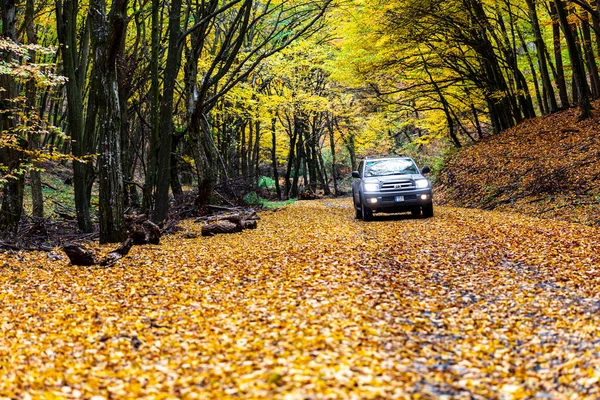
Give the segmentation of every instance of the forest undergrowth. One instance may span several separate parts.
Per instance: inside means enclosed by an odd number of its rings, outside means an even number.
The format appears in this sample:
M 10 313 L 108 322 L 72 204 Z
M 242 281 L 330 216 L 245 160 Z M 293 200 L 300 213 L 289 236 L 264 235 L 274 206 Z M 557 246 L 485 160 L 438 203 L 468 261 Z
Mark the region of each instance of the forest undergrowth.
M 111 268 L 72 267 L 60 252 L 4 252 L 0 259 L 0 398 L 219 398 L 548 398 L 594 398 L 600 396 L 600 261 L 598 228 L 517 214 L 437 206 L 434 219 L 417 219 L 407 216 L 378 216 L 370 223 L 354 220 L 351 199 L 300 201 L 275 212 L 263 212 L 257 229 L 235 234 L 201 238 L 199 224 L 184 220 L 182 231 L 164 237 L 159 246 L 136 246 Z M 96 246 L 98 251 L 108 251 L 111 247 Z
M 572 109 L 528 120 L 511 129 L 494 136 L 456 153 L 448 159 L 440 176 L 436 199 L 440 204 L 519 212 L 534 216 L 553 218 L 592 225 L 600 226 L 600 115 L 600 102 L 594 102 L 593 118 L 578 122 L 578 110 Z

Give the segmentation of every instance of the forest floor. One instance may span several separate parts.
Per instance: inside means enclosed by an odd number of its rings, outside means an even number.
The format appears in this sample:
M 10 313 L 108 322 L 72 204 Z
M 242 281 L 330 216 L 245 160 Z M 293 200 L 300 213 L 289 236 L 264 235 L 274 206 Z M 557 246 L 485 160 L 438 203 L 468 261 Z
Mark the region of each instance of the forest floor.
M 0 257 L 0 397 L 13 398 L 216 398 L 525 398 L 600 398 L 600 228 L 503 212 L 437 207 L 433 219 L 416 219 L 406 216 L 378 216 L 370 223 L 354 220 L 351 199 L 299 201 L 278 211 L 261 213 L 258 229 L 230 235 L 199 237 L 200 226 L 190 221 L 182 222 L 183 231 L 164 237 L 160 246 L 134 246 L 129 255 L 110 268 L 69 266 L 65 256 L 57 252 L 5 252 Z

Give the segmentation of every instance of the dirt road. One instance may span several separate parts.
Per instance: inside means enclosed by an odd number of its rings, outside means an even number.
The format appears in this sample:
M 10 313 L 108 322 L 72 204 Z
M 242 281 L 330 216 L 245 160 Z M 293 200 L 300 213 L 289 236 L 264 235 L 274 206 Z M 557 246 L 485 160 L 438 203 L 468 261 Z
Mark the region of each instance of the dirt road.
M 425 398 L 541 398 L 600 397 L 600 242 L 599 229 L 548 220 L 528 219 L 519 215 L 437 207 L 435 218 L 379 217 L 368 223 L 354 220 L 350 199 L 298 202 L 280 211 L 263 213 L 258 229 L 233 235 L 189 238 L 201 228 L 189 221 L 185 231 L 168 238 L 159 246 L 139 246 L 111 269 L 72 267 L 65 260 L 53 261 L 43 253 L 0 254 L 0 397 L 55 395 L 68 398 L 120 398 L 146 396 L 181 398 L 410 398 L 418 394 Z

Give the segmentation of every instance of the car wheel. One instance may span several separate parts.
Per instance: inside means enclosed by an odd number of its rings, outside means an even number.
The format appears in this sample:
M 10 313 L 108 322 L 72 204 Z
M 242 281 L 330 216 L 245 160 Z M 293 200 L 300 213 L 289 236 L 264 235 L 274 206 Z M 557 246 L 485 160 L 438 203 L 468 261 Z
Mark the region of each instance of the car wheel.
M 433 211 L 433 207 L 432 203 L 430 203 L 428 204 L 423 206 L 423 215 L 426 219 L 427 218 L 433 217 L 434 213 Z
M 418 209 L 413 209 L 411 212 L 411 213 L 413 217 L 417 218 L 421 216 L 421 212 L 420 208 L 416 208 Z
M 353 205 L 355 212 L 355 219 L 362 219 L 362 209 L 356 202 L 355 193 L 353 189 L 352 194 L 353 201 Z
M 361 207 L 357 207 L 357 206 L 354 202 L 355 218 L 356 219 L 361 219 L 363 218 L 362 209 Z
M 361 201 L 361 212 L 363 221 L 368 221 L 372 220 L 373 215 L 372 210 L 365 206 L 363 201 L 362 203 Z

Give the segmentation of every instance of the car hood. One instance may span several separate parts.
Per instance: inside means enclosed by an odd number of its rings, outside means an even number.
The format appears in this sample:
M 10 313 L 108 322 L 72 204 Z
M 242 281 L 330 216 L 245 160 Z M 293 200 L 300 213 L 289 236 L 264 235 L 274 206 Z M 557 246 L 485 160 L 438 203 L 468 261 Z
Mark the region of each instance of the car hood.
M 403 174 L 401 175 L 393 175 L 374 177 L 368 177 L 363 179 L 363 183 L 379 183 L 392 182 L 406 180 L 411 180 L 424 179 L 423 175 L 419 174 Z

